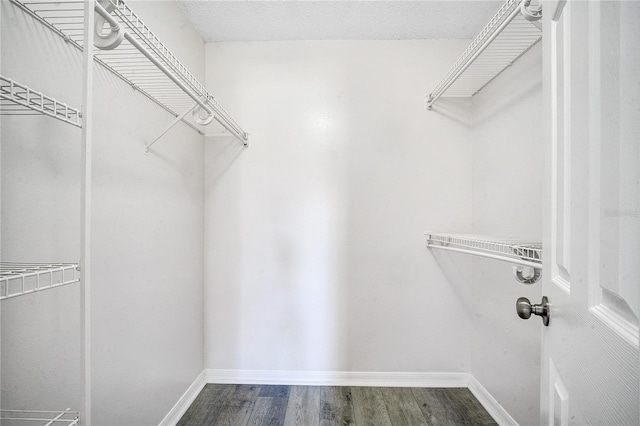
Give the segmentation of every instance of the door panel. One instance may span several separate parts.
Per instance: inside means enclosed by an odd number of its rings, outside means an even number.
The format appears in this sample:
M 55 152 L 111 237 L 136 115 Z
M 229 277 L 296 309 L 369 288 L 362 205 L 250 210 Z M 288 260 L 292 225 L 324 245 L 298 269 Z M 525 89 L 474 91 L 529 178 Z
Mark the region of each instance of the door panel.
M 550 400 L 552 406 L 550 410 L 552 420 L 551 424 L 564 426 L 569 424 L 569 397 L 568 392 L 553 362 L 550 362 L 550 373 L 549 380 L 550 390 L 549 388 Z
M 569 34 L 570 27 L 569 10 L 563 13 L 565 2 L 559 2 L 555 5 L 557 17 L 551 20 L 550 33 L 552 52 L 551 65 L 553 74 L 557 77 L 551 81 L 552 103 L 551 128 L 552 148 L 552 204 L 551 208 L 553 213 L 551 249 L 550 254 L 552 260 L 551 279 L 553 283 L 568 293 L 570 292 L 570 229 L 571 225 L 570 216 L 571 184 L 570 165 L 571 143 L 571 128 L 570 89 L 571 75 L 570 52 L 571 48 Z
M 595 314 L 615 331 L 635 345 L 638 345 L 638 283 L 640 279 L 640 264 L 637 257 L 640 252 L 640 145 L 640 119 L 637 107 L 637 100 L 640 96 L 640 89 L 635 72 L 640 68 L 640 49 L 632 44 L 640 38 L 640 27 L 631 20 L 640 16 L 640 5 L 632 2 L 594 2 L 589 5 L 590 47 L 589 71 L 590 83 L 590 117 L 598 117 L 590 122 L 591 154 L 591 167 L 593 171 L 589 185 L 593 190 L 590 208 L 592 235 L 591 245 L 598 248 L 592 252 L 593 268 L 589 283 L 591 290 L 590 304 Z
M 544 95 L 548 117 L 548 180 L 544 238 L 545 252 L 544 269 L 551 272 L 543 277 L 543 293 L 549 297 L 551 316 L 550 326 L 543 330 L 541 405 L 544 424 L 594 424 L 599 425 L 640 424 L 640 393 L 638 335 L 638 290 L 640 286 L 640 131 L 638 114 L 640 110 L 640 63 L 639 2 L 552 1 L 544 4 Z

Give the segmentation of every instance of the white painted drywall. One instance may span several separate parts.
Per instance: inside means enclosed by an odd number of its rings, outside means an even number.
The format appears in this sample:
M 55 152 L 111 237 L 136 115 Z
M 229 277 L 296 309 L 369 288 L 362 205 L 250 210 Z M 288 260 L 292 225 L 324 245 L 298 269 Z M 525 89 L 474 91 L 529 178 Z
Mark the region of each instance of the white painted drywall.
M 213 369 L 315 371 L 382 371 L 467 372 L 470 322 L 469 298 L 459 293 L 470 293 L 470 264 L 458 266 L 454 274 L 462 279 L 454 286 L 425 246 L 425 230 L 469 231 L 471 222 L 471 144 L 468 100 L 443 101 L 440 111 L 426 111 L 424 98 L 465 47 L 465 41 L 317 41 L 301 42 L 207 43 L 206 48 L 207 85 L 251 135 L 249 149 L 230 138 L 207 138 L 205 194 L 205 367 Z
M 137 425 L 158 424 L 203 369 L 203 314 L 202 293 L 203 271 L 203 137 L 182 123 L 154 145 L 150 155 L 144 155 L 144 146 L 167 126 L 173 117 L 122 83 L 110 73 L 100 69 L 95 75 L 95 135 L 93 203 L 93 324 L 92 337 L 93 359 L 93 415 L 95 425 Z M 155 2 L 129 2 L 131 6 L 197 78 L 202 78 L 204 69 L 203 45 L 198 35 L 193 31 L 175 3 L 159 1 Z
M 93 193 L 92 373 L 93 419 L 94 425 L 157 425 L 203 369 L 203 136 L 181 124 L 155 145 L 152 154 L 144 155 L 144 145 L 158 134 L 174 118 L 98 65 L 95 74 Z M 78 260 L 80 131 L 43 117 L 2 117 L 2 258 L 22 260 L 68 258 Z M 79 293 L 76 285 L 2 302 L 2 366 L 3 406 L 38 408 L 79 408 Z M 9 2 L 3 2 L 3 72 L 76 105 L 80 103 L 79 53 L 16 11 Z M 173 2 L 128 2 L 199 79 L 204 75 L 203 43 Z M 35 308 L 42 306 L 48 311 L 34 315 Z
M 542 203 L 543 161 L 542 64 L 541 45 L 537 45 L 522 57 L 481 92 L 472 99 L 473 129 L 473 233 L 497 236 L 523 238 L 542 241 Z M 527 286 L 514 281 L 509 263 L 485 259 L 473 258 L 473 285 L 474 315 L 471 337 L 471 373 L 511 415 L 520 425 L 539 424 L 540 396 L 540 345 L 542 322 L 536 317 L 524 322 L 515 313 L 515 302 L 519 296 L 526 296 L 534 303 L 541 303 L 541 283 Z
M 1 173 L 2 177 L 1 244 L 3 261 L 42 262 L 64 261 L 77 262 L 79 257 L 80 129 L 47 117 L 37 116 L 4 116 L 0 116 L 0 148 L 2 152 Z M 52 409 L 79 408 L 81 396 L 79 284 L 64 287 L 2 301 L 1 343 L 2 409 Z M 81 74 L 79 53 L 70 50 L 63 40 L 50 36 L 49 32 L 19 11 L 9 2 L 2 2 L 1 23 L 2 41 L 0 73 L 72 105 L 80 106 L 81 92 L 79 80 Z

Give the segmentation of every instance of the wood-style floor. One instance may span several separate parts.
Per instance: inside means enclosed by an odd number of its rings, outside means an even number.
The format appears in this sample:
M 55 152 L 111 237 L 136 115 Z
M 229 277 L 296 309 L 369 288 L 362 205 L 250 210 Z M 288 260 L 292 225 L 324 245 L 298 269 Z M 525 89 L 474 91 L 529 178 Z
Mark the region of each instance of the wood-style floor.
M 373 425 L 377 426 L 396 425 L 416 426 L 421 425 L 497 425 L 467 388 L 398 388 L 362 387 L 279 386 L 267 385 L 229 385 L 207 384 L 177 425 L 179 426 L 222 425 L 299 425 L 304 426 L 323 425 Z

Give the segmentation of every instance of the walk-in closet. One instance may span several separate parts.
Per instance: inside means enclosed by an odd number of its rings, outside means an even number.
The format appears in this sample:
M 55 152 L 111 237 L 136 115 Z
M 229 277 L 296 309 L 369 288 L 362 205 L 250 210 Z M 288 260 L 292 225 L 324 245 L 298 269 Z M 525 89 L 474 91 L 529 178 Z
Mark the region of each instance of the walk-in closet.
M 2 426 L 113 426 L 247 424 L 313 425 L 366 424 L 632 425 L 640 423 L 640 79 L 640 3 L 633 1 L 496 0 L 476 1 L 379 1 L 3 0 L 0 4 L 0 402 Z

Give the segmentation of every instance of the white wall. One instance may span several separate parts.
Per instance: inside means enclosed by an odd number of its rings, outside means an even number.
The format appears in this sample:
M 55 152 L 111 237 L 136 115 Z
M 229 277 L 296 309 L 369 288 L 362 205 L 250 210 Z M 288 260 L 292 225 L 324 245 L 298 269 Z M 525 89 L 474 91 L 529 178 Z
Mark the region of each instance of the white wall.
M 470 290 L 453 285 L 424 245 L 425 230 L 469 231 L 471 223 L 471 145 L 468 101 L 444 102 L 442 112 L 427 112 L 423 99 L 467 44 L 462 41 L 316 41 L 300 42 L 210 43 L 206 45 L 207 85 L 252 136 L 248 150 L 230 138 L 207 138 L 205 198 L 205 345 L 205 368 L 251 370 L 464 372 L 468 369 L 469 314 L 458 292 Z M 470 265 L 462 265 L 456 273 L 469 280 Z
M 144 146 L 174 118 L 105 70 L 96 65 L 94 94 L 93 257 L 92 307 L 93 419 L 95 425 L 149 425 L 159 423 L 203 368 L 203 136 L 181 124 L 155 145 L 152 154 L 144 155 Z M 2 117 L 2 259 L 30 260 L 79 259 L 79 167 L 80 131 L 43 117 Z M 2 375 L 3 407 L 56 408 L 79 408 L 79 294 L 77 285 L 2 302 Z M 80 105 L 80 54 L 15 10 L 9 2 L 3 2 L 3 72 L 75 105 Z M 200 79 L 204 72 L 203 43 L 173 2 L 128 2 Z M 42 304 L 48 310 L 38 315 L 33 310 Z M 38 57 L 34 62 L 25 52 Z
M 95 130 L 93 259 L 93 395 L 94 425 L 158 424 L 203 368 L 203 314 L 202 293 L 203 271 L 203 137 L 182 123 L 154 145 L 151 155 L 144 155 L 144 145 L 161 132 L 173 117 L 122 83 L 110 73 L 103 70 L 97 73 L 94 111 L 97 122 Z M 130 6 L 199 79 L 203 77 L 202 40 L 190 27 L 175 2 L 131 2 Z
M 530 239 L 536 241 L 542 241 L 542 201 L 543 163 L 542 64 L 541 43 L 521 58 L 481 92 L 473 98 L 473 232 L 479 234 Z M 487 259 L 473 258 L 473 285 L 474 315 L 471 345 L 471 373 L 521 425 L 539 424 L 540 396 L 540 345 L 542 322 L 536 317 L 524 322 L 515 314 L 515 301 L 522 296 L 528 297 L 534 303 L 541 303 L 541 282 L 528 286 L 519 283 L 512 277 L 511 264 Z
M 0 117 L 1 181 L 2 185 L 1 236 L 2 261 L 42 262 L 55 261 L 73 262 L 79 260 L 80 154 L 80 129 L 47 117 L 37 116 L 4 116 Z M 80 333 L 80 296 L 78 283 L 68 286 L 2 301 L 1 344 L 2 408 L 63 409 L 67 407 L 79 407 L 81 395 L 81 375 L 79 351 Z M 60 38 L 50 36 L 49 32 L 19 11 L 9 2 L 1 2 L 2 56 L 0 73 L 78 107 L 81 102 L 80 84 L 74 82 L 80 78 L 80 53 L 70 50 Z

